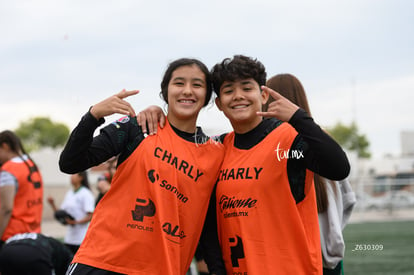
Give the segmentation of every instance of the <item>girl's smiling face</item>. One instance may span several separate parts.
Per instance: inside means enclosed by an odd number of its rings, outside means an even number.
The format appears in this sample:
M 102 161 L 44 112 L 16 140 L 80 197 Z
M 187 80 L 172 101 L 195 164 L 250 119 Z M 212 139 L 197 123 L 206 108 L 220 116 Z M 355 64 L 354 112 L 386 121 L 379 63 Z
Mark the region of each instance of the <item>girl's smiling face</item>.
M 172 77 L 168 84 L 168 119 L 176 128 L 181 122 L 190 120 L 196 122 L 199 112 L 204 105 L 206 99 L 207 85 L 205 75 L 197 65 L 186 65 L 178 68 L 172 73 Z

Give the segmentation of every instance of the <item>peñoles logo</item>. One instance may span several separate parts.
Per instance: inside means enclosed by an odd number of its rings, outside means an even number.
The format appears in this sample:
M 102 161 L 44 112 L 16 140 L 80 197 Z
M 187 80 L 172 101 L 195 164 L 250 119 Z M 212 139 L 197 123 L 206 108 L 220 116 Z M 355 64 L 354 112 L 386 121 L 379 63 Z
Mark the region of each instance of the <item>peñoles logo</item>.
M 234 246 L 230 246 L 231 254 L 232 267 L 239 267 L 239 260 L 245 258 L 244 248 L 243 247 L 243 243 L 241 237 L 240 237 L 236 235 L 236 238 L 229 238 L 229 240 L 230 244 L 234 244 Z
M 139 204 L 135 205 L 135 209 L 131 211 L 133 220 L 142 222 L 145 216 L 151 217 L 155 215 L 156 209 L 155 205 L 151 199 L 148 199 L 147 205 L 146 203 L 145 205 Z M 142 199 L 137 198 L 136 201 L 138 203 L 144 203 L 147 201 Z
M 152 217 L 156 214 L 156 209 L 155 205 L 151 199 L 146 200 L 138 198 L 136 200 L 135 210 L 131 210 L 132 218 L 134 222 L 125 224 L 128 229 L 140 230 L 141 231 L 153 232 L 153 227 L 141 223 L 143 222 L 145 216 L 148 217 Z M 135 223 L 138 222 L 140 223 Z

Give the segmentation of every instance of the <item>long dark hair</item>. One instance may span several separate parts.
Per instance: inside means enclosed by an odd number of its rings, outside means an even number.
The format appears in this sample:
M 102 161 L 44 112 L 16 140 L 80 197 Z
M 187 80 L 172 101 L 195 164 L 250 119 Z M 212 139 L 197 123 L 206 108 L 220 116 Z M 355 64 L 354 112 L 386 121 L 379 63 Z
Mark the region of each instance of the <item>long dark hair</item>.
M 306 94 L 302 84 L 301 83 L 298 78 L 291 74 L 277 74 L 267 80 L 266 85 L 270 88 L 281 94 L 284 97 L 298 106 L 303 109 L 311 116 L 311 112 L 309 106 Z M 267 109 L 269 104 L 275 100 L 270 96 L 268 100 L 264 106 L 265 109 Z
M 36 164 L 26 151 L 20 139 L 13 131 L 7 130 L 4 131 L 0 132 L 0 144 L 7 144 L 11 150 L 21 158 L 28 168 L 29 171 L 28 180 L 33 183 L 35 188 L 41 188 L 41 184 L 40 180 L 35 182 L 31 177 L 34 172 L 38 172 L 38 168 Z M 31 162 L 32 164 L 29 163 L 23 156 L 23 155 L 27 156 L 27 157 Z

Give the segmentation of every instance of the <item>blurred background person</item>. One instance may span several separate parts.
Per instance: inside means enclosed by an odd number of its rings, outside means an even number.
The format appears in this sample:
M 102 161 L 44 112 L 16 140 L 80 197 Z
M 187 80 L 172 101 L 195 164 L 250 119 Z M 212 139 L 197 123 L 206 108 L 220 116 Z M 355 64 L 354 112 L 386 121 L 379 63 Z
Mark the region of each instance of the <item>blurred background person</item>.
M 354 206 L 356 202 L 356 197 L 348 180 L 334 181 L 326 179 L 315 173 L 314 180 L 318 212 L 323 263 L 323 275 L 343 274 L 343 261 L 345 250 L 345 244 L 342 232 L 348 222 Z M 306 111 L 311 117 L 311 114 L 307 98 L 304 88 L 298 78 L 291 74 L 278 74 L 268 79 L 266 86 L 276 91 L 280 94 Z M 263 106 L 263 110 L 266 111 L 270 103 L 275 100 L 270 96 L 268 102 Z
M 43 206 L 43 184 L 41 175 L 35 163 L 26 152 L 19 137 L 13 131 L 5 130 L 0 133 L 0 230 L 0 234 L 2 242 L 19 233 L 33 232 L 37 233 L 41 233 L 41 226 Z
M 53 197 L 49 196 L 47 200 L 55 213 L 55 218 L 59 220 L 62 224 L 67 225 L 67 230 L 64 239 L 64 244 L 75 254 L 84 238 L 95 207 L 95 201 L 94 196 L 90 189 L 88 179 L 88 175 L 86 171 L 85 171 L 71 175 L 70 179 L 72 187 L 66 194 L 59 210 L 57 208 Z
M 107 171 L 98 177 L 97 186 L 98 194 L 96 198 L 96 200 L 95 207 L 98 203 L 110 188 L 112 179 L 114 174 L 115 174 L 117 161 L 117 157 L 113 157 L 107 161 L 106 162 L 107 167 Z

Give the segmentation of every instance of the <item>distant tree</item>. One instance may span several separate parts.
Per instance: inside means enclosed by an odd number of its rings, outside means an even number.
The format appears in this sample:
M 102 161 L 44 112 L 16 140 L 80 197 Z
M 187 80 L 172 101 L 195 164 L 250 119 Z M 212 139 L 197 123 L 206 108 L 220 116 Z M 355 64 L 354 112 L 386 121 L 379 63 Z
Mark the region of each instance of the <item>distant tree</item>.
M 359 134 L 359 130 L 355 122 L 352 122 L 351 125 L 347 126 L 339 122 L 334 126 L 327 129 L 327 130 L 331 135 L 343 148 L 351 151 L 355 151 L 358 153 L 358 157 L 363 158 L 370 158 L 372 154 L 368 151 L 369 143 L 365 135 Z
M 39 150 L 41 148 L 47 147 L 56 148 L 65 144 L 69 136 L 70 130 L 65 124 L 61 123 L 53 122 L 50 118 L 46 117 L 34 117 L 25 122 L 21 122 L 19 126 L 15 131 L 16 133 L 21 139 L 26 150 L 30 152 L 31 151 Z

